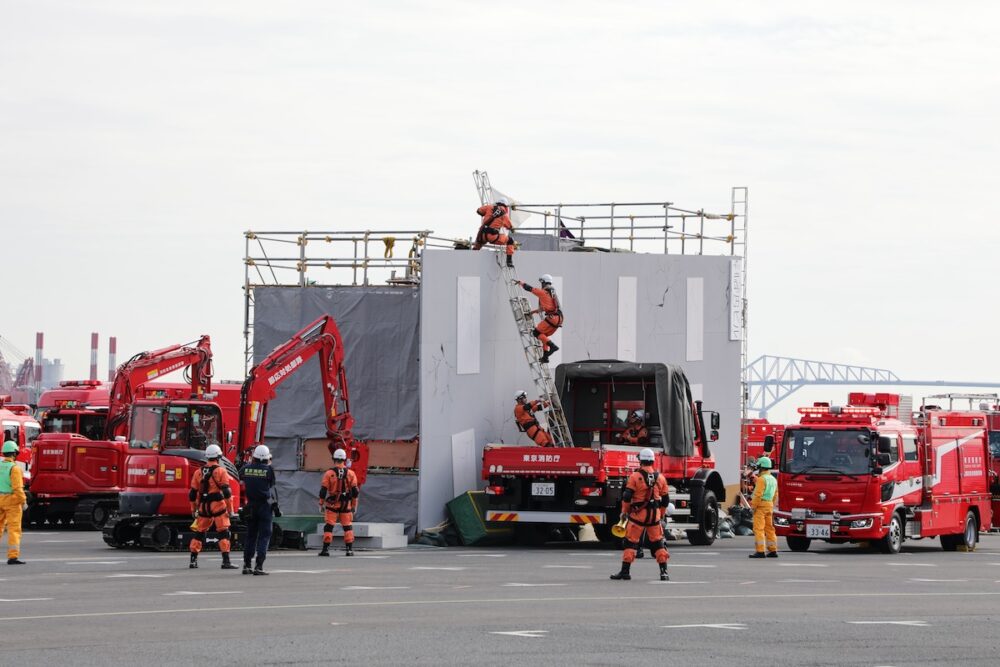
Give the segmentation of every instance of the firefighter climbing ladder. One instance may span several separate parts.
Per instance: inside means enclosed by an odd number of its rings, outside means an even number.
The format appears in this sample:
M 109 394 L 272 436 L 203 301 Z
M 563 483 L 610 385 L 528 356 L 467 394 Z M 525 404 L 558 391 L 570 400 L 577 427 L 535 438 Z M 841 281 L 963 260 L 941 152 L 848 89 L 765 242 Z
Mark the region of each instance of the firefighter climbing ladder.
M 549 432 L 556 447 L 573 447 L 572 437 L 559 396 L 547 364 L 540 361 L 541 347 L 532 334 L 534 323 L 529 302 L 521 286 L 515 282 L 517 278 L 514 269 L 506 266 L 503 253 L 496 254 L 502 278 L 507 288 L 512 313 L 520 335 L 520 339 L 531 373 L 537 396 L 550 404 L 546 414 Z

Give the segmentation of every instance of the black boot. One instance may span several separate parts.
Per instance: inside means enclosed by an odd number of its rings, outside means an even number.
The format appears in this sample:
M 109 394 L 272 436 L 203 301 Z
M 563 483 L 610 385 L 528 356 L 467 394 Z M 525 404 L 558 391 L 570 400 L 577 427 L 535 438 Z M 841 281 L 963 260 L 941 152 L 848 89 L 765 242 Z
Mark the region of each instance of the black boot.
M 323 557 L 330 557 L 329 549 L 330 543 L 324 543 L 321 550 L 317 555 Z
M 546 352 L 546 356 L 550 356 L 556 352 L 560 349 L 555 343 L 550 341 L 549 344 L 549 348 L 547 354 Z
M 194 569 L 198 568 L 198 553 L 191 553 L 190 556 L 189 568 Z
M 237 566 L 233 565 L 230 560 L 230 555 L 228 552 L 222 554 L 223 558 L 223 563 L 222 561 L 221 569 L 227 570 L 230 569 L 238 569 Z
M 13 557 L 15 558 L 10 558 L 7 560 L 7 564 L 10 565 L 16 565 L 25 564 L 25 562 L 21 560 L 17 557 Z
M 511 255 L 507 255 L 506 258 L 506 266 L 509 268 L 513 269 L 514 267 L 513 260 L 513 256 Z
M 610 575 L 610 579 L 615 580 L 631 580 L 630 569 L 631 563 L 622 562 L 621 566 L 621 570 L 617 573 Z
M 243 575 L 249 575 L 253 574 L 253 569 L 249 560 L 245 560 L 242 572 Z
M 255 576 L 266 576 L 270 574 L 263 570 L 263 559 L 257 559 L 254 569 L 252 573 Z
M 750 553 L 749 558 L 754 559 L 762 559 L 766 557 L 764 553 L 765 552 L 755 552 L 751 554 Z
M 345 556 L 352 556 L 354 555 L 353 550 L 353 543 L 349 543 L 345 545 Z
M 779 556 L 777 551 L 769 551 L 766 555 L 766 557 L 771 558 L 778 558 Z
M 664 563 L 659 564 L 660 574 L 660 581 L 669 581 L 669 576 L 667 570 L 667 565 L 668 564 Z

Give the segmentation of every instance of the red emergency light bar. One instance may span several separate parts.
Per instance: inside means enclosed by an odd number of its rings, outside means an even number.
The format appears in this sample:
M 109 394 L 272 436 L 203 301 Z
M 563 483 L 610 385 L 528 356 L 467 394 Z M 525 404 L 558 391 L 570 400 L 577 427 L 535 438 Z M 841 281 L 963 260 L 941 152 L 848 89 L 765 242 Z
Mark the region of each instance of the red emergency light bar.
M 98 380 L 65 380 L 60 382 L 59 387 L 92 387 L 101 386 L 102 382 Z
M 883 413 L 879 408 L 873 407 L 850 406 L 844 407 L 820 405 L 815 405 L 811 407 L 798 408 L 798 413 L 803 415 L 819 417 L 839 417 L 839 416 L 856 418 L 859 417 L 872 417 L 879 416 Z
M 53 403 L 55 408 L 60 408 L 64 409 L 77 408 L 82 406 L 82 402 L 75 400 L 57 400 Z
M 874 393 L 852 392 L 849 393 L 848 402 L 851 406 L 859 406 L 882 407 L 894 406 L 898 407 L 900 403 L 900 395 L 887 393 Z

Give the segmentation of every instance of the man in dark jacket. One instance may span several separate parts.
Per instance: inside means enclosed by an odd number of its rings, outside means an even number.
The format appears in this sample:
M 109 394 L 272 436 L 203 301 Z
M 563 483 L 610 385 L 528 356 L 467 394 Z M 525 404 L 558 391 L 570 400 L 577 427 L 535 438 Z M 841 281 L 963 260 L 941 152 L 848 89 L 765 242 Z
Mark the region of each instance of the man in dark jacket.
M 275 475 L 270 463 L 271 457 L 268 447 L 264 445 L 259 445 L 254 449 L 252 462 L 245 465 L 240 474 L 245 486 L 247 503 L 245 511 L 247 529 L 244 538 L 244 561 L 243 574 L 259 576 L 268 574 L 263 568 L 272 531 L 273 516 L 281 516 L 274 489 L 275 485 Z M 251 569 L 251 560 L 256 550 L 256 565 Z

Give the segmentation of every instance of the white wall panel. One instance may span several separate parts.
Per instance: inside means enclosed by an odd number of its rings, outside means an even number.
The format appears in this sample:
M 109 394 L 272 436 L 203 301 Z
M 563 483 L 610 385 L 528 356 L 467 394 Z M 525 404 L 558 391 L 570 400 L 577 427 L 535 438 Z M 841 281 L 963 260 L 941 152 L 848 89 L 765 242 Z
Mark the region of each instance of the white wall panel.
M 633 276 L 619 276 L 618 281 L 617 329 L 617 359 L 624 361 L 637 361 L 636 350 L 638 318 L 637 307 L 637 278 Z
M 452 449 L 452 471 L 453 487 L 452 498 L 470 490 L 477 488 L 477 476 L 475 430 L 469 429 L 452 435 L 451 439 Z
M 456 287 L 457 304 L 456 309 L 456 365 L 458 374 L 475 374 L 480 372 L 481 331 L 480 327 L 481 315 L 480 276 L 458 276 Z
M 686 360 L 690 362 L 703 360 L 704 356 L 704 277 L 688 277 L 687 282 L 686 323 Z

